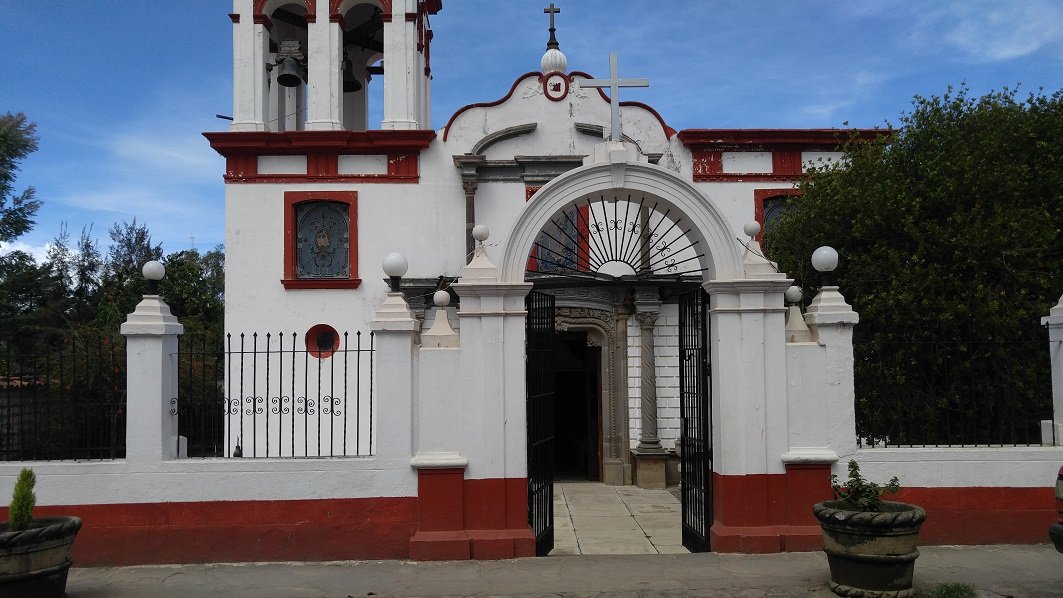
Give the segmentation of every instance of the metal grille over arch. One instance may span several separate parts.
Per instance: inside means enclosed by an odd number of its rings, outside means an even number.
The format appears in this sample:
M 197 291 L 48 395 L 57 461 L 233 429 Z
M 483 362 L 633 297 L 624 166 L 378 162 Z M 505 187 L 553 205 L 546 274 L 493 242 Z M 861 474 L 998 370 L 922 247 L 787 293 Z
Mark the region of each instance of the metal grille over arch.
M 528 260 L 528 278 L 543 275 L 561 276 L 581 280 L 645 280 L 655 276 L 672 277 L 699 274 L 707 270 L 700 262 L 705 256 L 700 240 L 690 238 L 691 227 L 688 220 L 672 207 L 662 206 L 658 200 L 628 193 L 612 192 L 584 198 L 561 210 L 554 215 L 536 240 Z
M 604 163 L 584 166 L 558 177 L 543 187 L 527 204 L 505 237 L 505 248 L 499 274 L 502 282 L 524 282 L 531 252 L 543 232 L 551 229 L 555 216 L 590 198 L 617 197 L 636 205 L 640 202 L 661 214 L 667 213 L 669 222 L 680 221 L 684 236 L 693 246 L 689 251 L 701 256 L 691 262 L 700 264 L 689 269 L 700 274 L 703 281 L 718 279 L 730 280 L 744 278 L 740 245 L 736 242 L 735 231 L 716 205 L 689 182 L 663 168 L 645 163 L 628 163 L 621 165 Z M 617 173 L 622 165 L 622 176 Z M 593 223 L 589 213 L 585 216 Z

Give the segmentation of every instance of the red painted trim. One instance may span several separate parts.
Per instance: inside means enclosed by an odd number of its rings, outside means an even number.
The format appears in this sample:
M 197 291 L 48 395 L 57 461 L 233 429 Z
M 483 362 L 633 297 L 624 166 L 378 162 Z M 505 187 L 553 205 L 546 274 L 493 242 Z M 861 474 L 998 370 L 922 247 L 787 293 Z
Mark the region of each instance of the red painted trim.
M 415 183 L 419 181 L 418 153 L 428 147 L 436 135 L 434 131 L 422 130 L 376 131 L 294 131 L 277 133 L 269 132 L 210 132 L 202 134 L 209 140 L 212 148 L 227 159 L 225 181 L 231 183 L 294 183 L 317 182 L 340 183 Z M 338 174 L 338 155 L 389 155 L 389 170 L 387 174 Z M 264 155 L 301 155 L 307 155 L 307 174 L 278 174 L 260 175 L 257 171 L 257 158 Z
M 801 195 L 800 189 L 794 188 L 778 188 L 774 189 L 754 189 L 754 218 L 761 226 L 761 231 L 756 237 L 757 243 L 763 243 L 764 227 L 764 204 L 767 199 L 775 197 L 786 196 L 797 196 Z
M 583 205 L 578 207 L 577 230 L 577 269 L 583 271 L 590 271 L 589 260 L 590 256 L 589 243 L 589 205 Z
M 345 19 L 342 15 L 333 13 L 335 14 L 330 14 L 329 20 L 331 23 L 335 23 L 339 26 L 341 31 L 346 31 L 347 27 L 347 24 Z
M 240 14 L 236 13 L 230 13 L 228 16 L 233 24 L 236 24 L 240 22 Z
M 796 182 L 803 179 L 805 175 L 779 175 L 767 173 L 722 173 L 714 175 L 695 175 L 693 179 L 696 182 Z
M 273 25 L 272 20 L 265 16 L 260 14 L 254 14 L 253 17 L 253 23 L 264 26 L 267 31 L 272 31 Z
M 73 558 L 76 566 L 123 566 L 147 564 L 272 561 L 302 561 L 380 559 L 401 559 L 409 557 L 409 539 L 415 532 L 418 500 L 414 497 L 267 501 L 231 501 L 52 506 L 37 506 L 34 512 L 37 517 L 72 515 L 80 517 L 84 522 L 73 548 Z
M 524 80 L 530 77 L 534 77 L 538 79 L 542 74 L 537 72 L 529 72 L 520 76 L 515 80 L 507 94 L 501 98 L 492 102 L 475 103 L 466 105 L 458 109 L 450 118 L 444 128 L 443 139 L 444 143 L 448 139 L 449 131 L 452 125 L 460 114 L 468 110 L 475 108 L 484 108 L 496 106 L 505 102 L 511 97 L 520 83 Z
M 568 77 L 557 71 L 552 71 L 541 76 L 540 79 L 544 94 L 547 99 L 557 102 L 562 101 L 568 95 L 570 87 L 570 82 Z M 548 85 L 548 80 L 556 75 L 561 79 L 560 88 L 554 96 Z
M 695 182 L 702 177 L 723 174 L 722 155 L 722 151 L 696 150 L 692 150 L 692 170 Z
M 882 129 L 685 129 L 678 132 L 679 140 L 692 149 L 720 149 L 741 148 L 745 151 L 751 151 L 751 147 L 767 150 L 782 146 L 800 146 L 806 149 L 838 149 L 852 134 L 862 140 L 872 140 L 881 136 L 889 136 L 891 131 Z
M 713 521 L 710 542 L 713 551 L 763 553 L 800 550 L 816 550 L 822 547 L 820 528 L 811 514 L 812 504 L 831 498 L 829 483 L 830 468 L 825 465 L 789 465 L 785 474 L 761 474 L 742 476 L 713 475 Z M 1048 527 L 1055 515 L 1053 489 L 1047 486 L 1042 488 L 906 488 L 890 499 L 917 504 L 927 511 L 928 517 L 922 528 L 920 541 L 924 544 L 1022 544 L 1045 542 Z
M 245 131 L 209 132 L 203 133 L 213 149 L 223 156 L 239 153 L 262 155 L 293 155 L 306 154 L 312 151 L 331 152 L 339 154 L 367 155 L 400 152 L 418 152 L 427 148 L 436 136 L 435 130 L 371 130 L 367 131 L 298 131 L 276 132 Z
M 306 19 L 308 23 L 312 23 L 316 21 L 316 0 L 303 0 L 303 2 L 306 14 Z M 264 16 L 263 11 L 269 0 L 255 0 L 253 10 L 255 17 Z
M 802 153 L 800 149 L 777 149 L 772 151 L 772 174 L 779 175 L 784 175 L 799 176 L 803 174 L 802 165 Z
M 319 359 L 326 359 L 330 357 L 339 349 L 340 341 L 340 335 L 331 325 L 318 323 L 312 326 L 304 335 L 304 345 L 308 353 Z M 324 333 L 329 334 L 332 340 L 331 347 L 327 349 L 319 349 L 318 337 Z
M 280 281 L 287 290 L 312 289 L 354 289 L 360 285 L 361 280 L 358 276 L 358 226 L 357 191 L 292 191 L 284 193 L 284 278 Z M 347 204 L 349 220 L 349 251 L 350 277 L 346 279 L 298 279 L 295 275 L 296 243 L 296 232 L 295 212 L 297 204 L 310 201 L 333 201 Z

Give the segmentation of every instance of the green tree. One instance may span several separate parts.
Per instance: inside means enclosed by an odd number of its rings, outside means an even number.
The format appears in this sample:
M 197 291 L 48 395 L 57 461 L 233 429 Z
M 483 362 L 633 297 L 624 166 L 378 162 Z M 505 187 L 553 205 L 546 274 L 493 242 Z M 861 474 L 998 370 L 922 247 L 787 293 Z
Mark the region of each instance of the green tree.
M 0 116 L 0 242 L 9 243 L 31 229 L 34 223 L 33 219 L 41 204 L 35 198 L 35 189 L 30 186 L 17 195 L 13 189 L 19 162 L 38 149 L 38 140 L 35 133 L 36 125 L 28 121 L 23 113 L 6 113 Z
M 214 332 L 220 342 L 224 311 L 224 253 L 222 245 L 202 254 L 194 249 L 170 253 L 162 259 L 166 269 L 166 275 L 160 285 L 160 293 L 171 308 L 172 313 L 179 318 L 188 330 L 195 332 Z
M 969 442 L 1007 441 L 1008 431 L 997 424 L 1018 420 L 1032 426 L 1052 404 L 1046 394 L 1048 375 L 1044 333 L 1037 323 L 1063 292 L 1063 126 L 1063 94 L 1030 94 L 1025 100 L 1009 89 L 975 98 L 963 87 L 940 96 L 916 97 L 896 130 L 872 142 L 849 141 L 844 162 L 812 169 L 791 207 L 766 236 L 767 249 L 772 258 L 805 288 L 819 286 L 808 257 L 818 245 L 832 245 L 842 254 L 836 280 L 862 319 L 854 331 L 858 403 L 858 431 L 865 436 L 890 436 L 891 441 L 917 441 L 920 434 Z M 919 406 L 910 421 L 883 434 L 873 426 L 891 410 Z

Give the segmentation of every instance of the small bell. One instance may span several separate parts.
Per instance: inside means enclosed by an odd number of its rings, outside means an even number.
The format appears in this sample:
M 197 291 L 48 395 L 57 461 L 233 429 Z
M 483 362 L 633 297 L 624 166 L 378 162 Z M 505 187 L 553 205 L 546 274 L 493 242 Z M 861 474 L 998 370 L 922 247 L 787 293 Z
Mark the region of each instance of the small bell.
M 285 87 L 297 87 L 302 83 L 302 79 L 299 73 L 299 67 L 298 62 L 293 58 L 287 57 L 281 59 L 277 65 L 277 83 Z
M 361 82 L 354 75 L 352 62 L 348 59 L 343 60 L 343 93 L 353 93 L 361 90 L 363 86 Z

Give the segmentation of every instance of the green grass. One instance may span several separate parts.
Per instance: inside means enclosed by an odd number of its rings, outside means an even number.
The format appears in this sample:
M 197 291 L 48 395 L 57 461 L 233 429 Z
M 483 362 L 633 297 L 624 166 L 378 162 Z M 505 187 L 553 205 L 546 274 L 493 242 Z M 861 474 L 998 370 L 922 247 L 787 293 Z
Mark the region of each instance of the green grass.
M 916 592 L 915 598 L 976 598 L 977 595 L 975 590 L 970 584 L 956 583 L 948 583 L 938 585 L 932 588 L 923 589 Z

